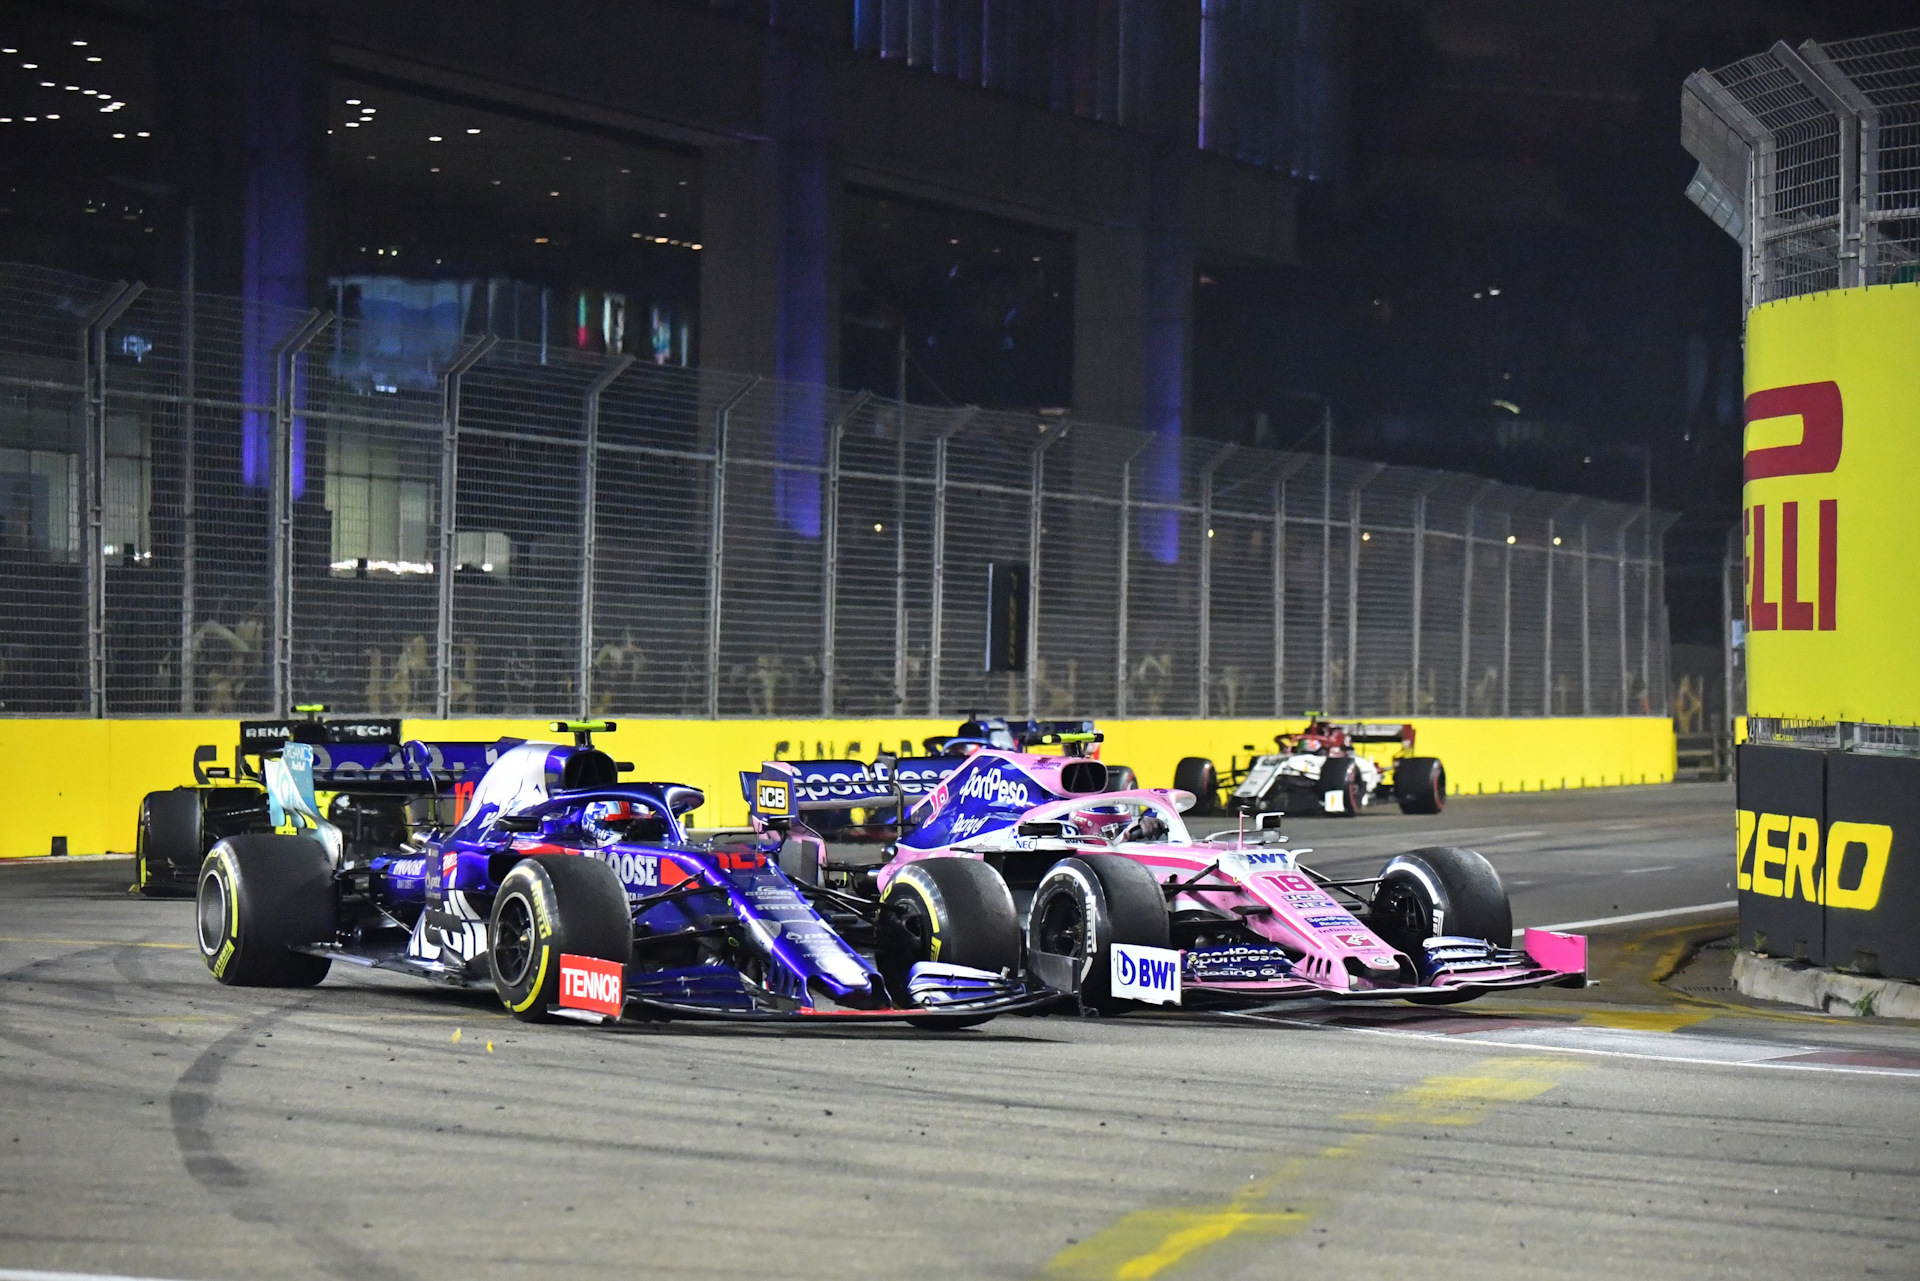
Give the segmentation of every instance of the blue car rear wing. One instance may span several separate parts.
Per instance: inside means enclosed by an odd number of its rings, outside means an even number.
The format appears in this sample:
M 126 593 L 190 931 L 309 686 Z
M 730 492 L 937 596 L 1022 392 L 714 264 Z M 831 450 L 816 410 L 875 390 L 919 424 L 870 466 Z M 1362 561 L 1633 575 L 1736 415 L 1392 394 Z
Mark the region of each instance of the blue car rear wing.
M 740 771 L 742 793 L 754 821 L 789 821 L 807 812 L 894 809 L 904 800 L 909 805 L 928 794 L 957 763 L 951 758 L 938 757 L 898 759 L 883 757 L 871 763 L 854 760 L 766 761 L 758 771 Z
M 312 776 L 316 787 L 324 792 L 364 787 L 375 790 L 412 785 L 445 785 L 477 781 L 499 756 L 524 740 L 504 737 L 494 742 L 423 742 L 415 739 L 400 744 L 353 742 L 313 743 Z M 264 758 L 278 754 L 287 743 L 283 741 L 250 743 L 242 757 L 242 776 L 260 777 L 245 766 L 246 754 Z

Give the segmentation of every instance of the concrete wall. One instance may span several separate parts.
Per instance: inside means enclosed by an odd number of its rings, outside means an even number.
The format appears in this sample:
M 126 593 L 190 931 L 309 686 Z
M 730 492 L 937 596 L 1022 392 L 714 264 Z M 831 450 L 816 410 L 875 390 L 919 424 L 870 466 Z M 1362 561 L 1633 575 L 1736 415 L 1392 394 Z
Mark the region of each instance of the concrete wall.
M 150 720 L 0 719 L 0 758 L 9 764 L 0 782 L 0 858 L 45 855 L 54 836 L 65 836 L 70 854 L 132 851 L 139 802 L 147 792 L 191 783 L 194 747 L 212 744 L 229 767 L 238 735 L 237 720 L 163 719 Z M 1454 795 L 1665 782 L 1673 778 L 1674 742 L 1670 721 L 1656 717 L 1504 720 L 1417 719 L 1419 750 L 1444 760 Z M 694 817 L 702 825 L 739 824 L 746 818 L 736 773 L 770 757 L 782 740 L 793 757 L 843 754 L 854 741 L 867 759 L 882 743 L 893 748 L 954 730 L 954 721 L 634 720 L 595 740 L 618 759 L 635 763 L 634 778 L 681 781 L 706 789 L 709 801 Z M 1103 760 L 1134 767 L 1145 786 L 1170 786 L 1176 761 L 1185 755 L 1211 755 L 1222 767 L 1248 743 L 1270 748 L 1275 733 L 1299 728 L 1301 721 L 1134 720 L 1104 722 Z M 554 739 L 545 721 L 406 721 L 405 734 L 424 739 L 491 741 L 502 736 Z

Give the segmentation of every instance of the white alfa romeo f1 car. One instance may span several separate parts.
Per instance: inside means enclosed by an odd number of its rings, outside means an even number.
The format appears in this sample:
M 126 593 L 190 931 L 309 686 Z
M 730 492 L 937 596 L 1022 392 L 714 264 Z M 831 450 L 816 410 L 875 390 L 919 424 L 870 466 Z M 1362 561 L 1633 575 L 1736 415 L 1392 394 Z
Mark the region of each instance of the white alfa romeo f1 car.
M 1432 814 L 1442 811 L 1446 797 L 1445 771 L 1440 759 L 1414 755 L 1415 727 L 1397 722 L 1335 722 L 1314 716 L 1301 732 L 1275 736 L 1277 752 L 1251 755 L 1243 767 L 1235 756 L 1223 780 L 1211 759 L 1184 757 L 1176 767 L 1175 788 L 1194 793 L 1199 814 L 1280 812 L 1353 816 L 1382 799 L 1396 801 L 1405 814 Z M 1224 807 L 1218 797 L 1226 791 Z

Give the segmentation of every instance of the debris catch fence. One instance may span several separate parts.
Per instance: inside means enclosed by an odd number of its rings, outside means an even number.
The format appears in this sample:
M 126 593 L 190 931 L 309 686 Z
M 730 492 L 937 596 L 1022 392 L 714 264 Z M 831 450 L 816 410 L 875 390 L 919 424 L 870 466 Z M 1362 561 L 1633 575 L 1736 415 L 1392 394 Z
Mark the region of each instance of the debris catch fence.
M 1700 164 L 1686 194 L 1741 245 L 1745 253 L 1745 302 L 1749 306 L 1817 291 L 1920 280 L 1920 27 L 1884 34 L 1824 43 L 1808 40 L 1796 48 L 1779 41 L 1770 49 L 1714 71 L 1689 75 L 1682 93 L 1682 143 Z
M 454 329 L 419 332 L 17 266 L 0 266 L 0 594 L 12 623 L 0 645 L 0 714 L 99 716 L 272 714 L 309 700 L 349 713 L 432 716 L 949 716 L 969 707 L 1058 716 L 1475 715 L 1665 714 L 1668 679 L 1660 542 L 1670 517 L 1635 506 L 1529 491 L 1449 473 L 1233 446 L 1024 414 L 903 404 L 856 393 L 544 348 Z M 1025 568 L 1025 670 L 987 671 L 988 564 Z

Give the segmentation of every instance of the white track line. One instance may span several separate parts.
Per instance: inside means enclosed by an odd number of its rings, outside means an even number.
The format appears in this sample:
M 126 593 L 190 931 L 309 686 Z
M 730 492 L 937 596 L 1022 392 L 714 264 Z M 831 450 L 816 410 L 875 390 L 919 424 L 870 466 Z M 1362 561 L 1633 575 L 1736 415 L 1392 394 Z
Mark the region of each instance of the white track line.
M 1635 1049 L 1611 1049 L 1596 1045 L 1556 1044 L 1544 1038 L 1530 1041 L 1524 1032 L 1479 1034 L 1450 1034 L 1394 1028 L 1352 1026 L 1278 1017 L 1256 1010 L 1228 1012 L 1228 1016 L 1277 1025 L 1330 1032 L 1424 1041 L 1430 1044 L 1528 1050 L 1677 1063 L 1693 1066 L 1747 1068 L 1920 1079 L 1920 1070 L 1840 1064 L 1794 1062 L 1777 1059 L 1732 1059 L 1704 1054 L 1691 1056 L 1682 1052 L 1666 1055 Z M 1675 1051 L 1683 1051 L 1688 1037 L 1676 1037 Z M 1806 1046 L 1780 1047 L 1790 1051 L 1805 1052 Z
M 1738 907 L 1738 899 L 1726 901 L 1554 924 L 1516 928 L 1515 934 L 1519 935 L 1527 928 L 1532 928 L 1553 931 L 1564 931 L 1638 922 L 1680 916 L 1701 914 Z
M 153 1279 L 127 1276 L 116 1274 L 102 1274 L 24 1270 L 0 1269 L 0 1281 L 153 1281 Z

